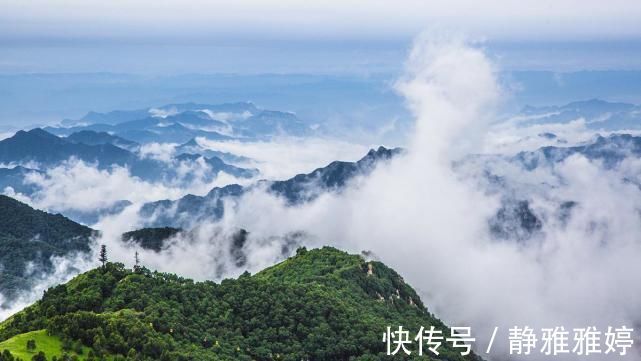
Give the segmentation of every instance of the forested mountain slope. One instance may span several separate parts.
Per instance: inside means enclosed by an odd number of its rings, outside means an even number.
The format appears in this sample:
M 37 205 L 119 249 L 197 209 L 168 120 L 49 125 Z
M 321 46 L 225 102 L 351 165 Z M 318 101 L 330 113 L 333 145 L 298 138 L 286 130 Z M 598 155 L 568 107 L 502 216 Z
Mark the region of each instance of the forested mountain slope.
M 7 196 L 0 195 L 0 293 L 9 299 L 20 290 L 28 289 L 33 276 L 50 271 L 53 266 L 50 257 L 67 255 L 73 252 L 88 252 L 90 248 L 90 241 L 95 231 L 90 228 L 78 224 L 59 214 L 51 214 L 38 210 Z M 35 271 L 27 272 L 28 264 Z
M 228 279 L 219 284 L 212 282 L 196 282 L 173 275 L 153 272 L 143 268 L 128 270 L 120 264 L 111 263 L 81 275 L 66 284 L 49 289 L 40 301 L 0 324 L 0 342 L 30 331 L 45 329 L 68 344 L 79 341 L 92 349 L 92 354 L 122 360 L 388 360 L 407 358 L 387 356 L 382 336 L 388 326 L 402 326 L 414 334 L 422 326 L 434 326 L 448 336 L 449 329 L 427 310 L 414 290 L 393 270 L 379 262 L 367 261 L 360 256 L 347 254 L 332 247 L 313 250 L 299 249 L 294 257 L 254 275 L 244 274 L 237 279 Z M 478 360 L 476 355 L 461 356 L 460 351 L 445 343 L 439 348 L 441 360 Z M 416 343 L 410 346 L 416 352 Z

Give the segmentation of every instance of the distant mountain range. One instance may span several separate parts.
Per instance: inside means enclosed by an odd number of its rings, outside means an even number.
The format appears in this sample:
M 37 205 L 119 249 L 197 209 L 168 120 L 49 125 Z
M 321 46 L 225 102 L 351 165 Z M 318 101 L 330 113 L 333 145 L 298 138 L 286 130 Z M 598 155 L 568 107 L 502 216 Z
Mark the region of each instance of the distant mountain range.
M 360 175 L 366 176 L 378 162 L 391 158 L 403 150 L 382 148 L 372 150 L 363 158 L 357 162 L 335 162 L 306 174 L 300 174 L 290 179 L 281 181 L 261 181 L 252 186 L 244 187 L 236 184 L 215 188 L 204 196 L 187 195 L 177 200 L 164 200 L 148 203 L 141 208 L 140 213 L 143 219 L 152 220 L 146 225 L 151 227 L 168 226 L 189 228 L 192 222 L 213 221 L 220 219 L 224 214 L 225 201 L 235 201 L 246 192 L 254 187 L 264 187 L 267 191 L 284 199 L 288 204 L 293 205 L 310 201 L 326 191 L 339 191 L 353 178 Z M 583 145 L 569 147 L 551 146 L 505 158 L 504 161 L 517 165 L 527 171 L 543 166 L 554 166 L 573 154 L 580 154 L 591 160 L 599 160 L 606 167 L 614 167 L 627 156 L 641 157 L 641 138 L 625 134 L 617 134 L 606 137 L 598 136 L 592 141 Z M 493 217 L 488 220 L 489 231 L 498 239 L 522 241 L 527 241 L 543 229 L 542 215 L 535 210 L 526 195 L 514 191 L 512 187 L 505 179 L 495 176 L 487 169 L 484 174 L 490 187 L 490 191 L 502 195 L 501 205 Z M 569 199 L 559 203 L 555 216 L 563 221 L 569 217 L 576 203 Z M 482 163 L 502 156 L 488 155 L 471 158 Z
M 580 154 L 591 160 L 600 160 L 606 168 L 611 168 L 617 165 L 628 156 L 641 157 L 641 137 L 635 136 L 628 134 L 614 134 L 606 137 L 598 136 L 588 143 L 581 145 L 565 147 L 551 146 L 542 147 L 534 151 L 529 151 L 519 152 L 513 159 L 527 169 L 532 170 L 538 167 L 545 166 L 549 166 L 561 162 L 574 154 Z
M 158 142 L 185 143 L 196 137 L 201 137 L 213 140 L 244 139 L 266 139 L 281 135 L 304 136 L 312 134 L 312 127 L 292 113 L 260 109 L 248 102 L 241 103 L 213 104 L 199 104 L 193 103 L 171 104 L 160 107 L 125 111 L 120 110 L 107 113 L 90 112 L 77 121 L 65 120 L 62 127 L 48 127 L 44 129 L 55 135 L 65 136 L 85 130 L 103 132 L 140 143 Z
M 201 161 L 212 169 L 212 176 L 222 171 L 243 178 L 256 177 L 256 170 L 237 167 L 229 163 L 248 161 L 242 157 L 205 148 L 193 137 L 176 147 L 175 156 L 168 162 L 139 156 L 140 143 L 111 133 L 84 129 L 61 138 L 40 128 L 19 132 L 12 137 L 0 141 L 0 162 L 6 166 L 0 169 L 0 188 L 12 187 L 15 192 L 32 195 L 38 186 L 25 181 L 26 177 L 35 172 L 42 174 L 47 168 L 61 164 L 71 158 L 82 160 L 103 169 L 116 165 L 129 168 L 134 175 L 150 181 L 171 176 L 177 164 Z M 292 206 L 310 201 L 327 192 L 341 192 L 349 182 L 360 176 L 367 176 L 377 165 L 398 155 L 403 150 L 380 147 L 356 162 L 335 161 L 324 167 L 281 181 L 261 180 L 247 186 L 235 184 L 214 188 L 205 196 L 187 195 L 175 200 L 161 200 L 144 204 L 139 211 L 149 229 L 134 231 L 122 239 L 145 248 L 162 251 L 168 238 L 178 232 L 185 232 L 187 239 L 192 226 L 203 221 L 217 221 L 224 215 L 226 201 L 236 202 L 248 191 L 259 188 L 283 199 L 285 203 Z M 24 271 L 26 262 L 34 262 L 39 270 L 51 269 L 50 256 L 87 251 L 92 230 L 63 217 L 32 210 L 37 216 L 25 216 L 29 207 L 7 197 L 1 197 L 1 203 L 0 223 L 0 257 L 1 287 L 9 294 L 27 284 Z M 489 155 L 475 156 L 480 162 L 498 158 L 529 171 L 542 167 L 552 167 L 577 153 L 591 160 L 598 160 L 607 168 L 615 168 L 627 157 L 641 158 L 641 137 L 628 134 L 614 134 L 607 136 L 597 136 L 585 144 L 548 146 L 510 156 Z M 261 113 L 266 125 L 276 126 L 268 114 L 249 103 L 236 103 L 214 108 L 196 104 L 183 104 L 135 112 L 90 113 L 82 121 L 101 121 L 134 130 L 142 124 L 156 126 L 158 121 L 181 118 L 191 125 L 215 124 L 222 127 L 233 121 L 241 124 L 252 117 L 247 114 Z M 502 198 L 501 206 L 488 221 L 489 230 L 496 239 L 526 241 L 545 231 L 543 219 L 548 216 L 536 209 L 528 195 L 518 193 L 506 179 L 486 170 L 484 176 L 491 189 Z M 600 117 L 604 112 L 617 115 L 606 119 L 627 119 L 631 128 L 638 106 L 591 100 L 558 107 L 524 108 L 523 113 L 534 117 L 532 121 L 564 121 L 580 116 Z M 94 222 L 104 213 L 117 213 L 131 204 L 125 199 L 107 208 L 84 214 L 67 211 L 65 215 L 88 224 Z M 560 201 L 552 216 L 567 219 L 577 204 L 570 199 Z M 11 227 L 22 224 L 31 231 L 19 234 L 10 233 Z M 69 240 L 48 236 L 49 232 L 59 228 L 66 229 L 53 234 L 64 234 Z M 542 136 L 553 140 L 557 135 L 542 132 Z M 210 117 L 214 109 L 220 121 Z M 42 219 L 35 224 L 27 223 L 37 219 Z M 240 125 L 235 131 L 242 134 Z M 137 118 L 144 113 L 146 118 Z M 152 227 L 174 227 L 161 229 Z M 8 233 L 2 233 L 3 226 Z
M 239 156 L 228 152 L 217 151 L 206 148 L 201 145 L 196 138 L 192 138 L 192 139 L 185 143 L 180 145 L 175 148 L 176 153 L 180 154 L 181 153 L 198 154 L 202 155 L 206 157 L 217 157 L 228 163 L 232 164 L 245 163 L 251 161 L 251 159 L 243 156 Z
M 476 163 L 471 168 L 483 169 L 481 173 L 488 191 L 501 196 L 501 206 L 497 212 L 489 221 L 491 233 L 498 239 L 509 240 L 526 241 L 545 229 L 543 220 L 547 217 L 555 217 L 563 225 L 571 216 L 573 210 L 578 204 L 571 199 L 557 201 L 557 208 L 547 215 L 537 211 L 533 206 L 528 194 L 532 189 L 521 190 L 518 184 L 513 184 L 510 179 L 495 174 L 490 165 L 494 163 L 507 164 L 521 168 L 525 172 L 534 172 L 538 169 L 543 168 L 554 171 L 555 167 L 573 155 L 580 155 L 596 163 L 605 169 L 613 169 L 619 166 L 624 159 L 641 159 L 641 136 L 635 136 L 628 134 L 613 134 L 608 136 L 597 136 L 586 143 L 574 146 L 550 146 L 542 147 L 533 151 L 523 151 L 513 156 L 491 155 L 480 155 L 470 157 L 454 167 L 464 167 L 466 162 Z M 633 184 L 641 189 L 641 183 L 635 177 L 623 179 L 626 183 Z
M 83 130 L 71 134 L 65 138 L 67 141 L 89 145 L 97 145 L 110 144 L 133 152 L 140 148 L 140 144 L 117 136 L 112 135 L 106 132 L 97 132 L 89 130 Z
M 72 134 L 65 138 L 59 137 L 39 128 L 28 131 L 18 131 L 14 136 L 0 141 L 0 163 L 4 164 L 6 168 L 0 168 L 0 184 L 5 188 L 10 186 L 17 191 L 26 191 L 30 190 L 23 182 L 25 174 L 37 170 L 24 167 L 31 165 L 42 171 L 52 167 L 60 165 L 72 159 L 77 159 L 96 166 L 100 169 L 108 169 L 114 166 L 127 167 L 133 175 L 147 181 L 169 180 L 179 178 L 176 170 L 179 165 L 187 165 L 202 159 L 210 168 L 210 179 L 214 178 L 219 172 L 224 172 L 239 178 L 250 178 L 257 175 L 257 170 L 237 167 L 226 163 L 216 156 L 206 157 L 200 154 L 180 153 L 167 162 L 143 156 L 137 152 L 138 144 L 110 134 L 85 130 Z
M 641 105 L 637 105 L 626 103 L 610 102 L 597 99 L 573 102 L 562 106 L 545 106 L 539 107 L 527 106 L 523 108 L 519 115 L 521 119 L 520 124 L 526 126 L 536 124 L 565 123 L 580 119 L 584 119 L 588 128 L 599 130 L 614 130 L 641 129 Z
M 188 195 L 176 200 L 162 200 L 145 204 L 140 210 L 140 215 L 150 228 L 132 231 L 123 235 L 123 241 L 132 245 L 161 252 L 169 245 L 165 242 L 179 233 L 188 241 L 192 227 L 204 221 L 217 221 L 223 216 L 226 202 L 238 202 L 243 194 L 253 189 L 260 188 L 283 199 L 289 206 L 311 201 L 325 192 L 340 192 L 356 177 L 369 175 L 377 165 L 399 155 L 403 150 L 380 147 L 371 150 L 361 159 L 355 162 L 335 161 L 322 168 L 281 181 L 260 181 L 248 186 L 234 184 L 214 188 L 205 196 Z M 24 271 L 29 263 L 40 272 L 51 271 L 51 256 L 67 255 L 72 252 L 87 252 L 95 231 L 80 225 L 62 216 L 35 210 L 9 197 L 0 196 L 0 292 L 9 296 L 28 286 L 35 275 Z M 570 199 L 558 201 L 558 208 L 546 215 L 536 208 L 527 194 L 521 193 L 508 180 L 481 167 L 488 184 L 488 191 L 500 195 L 502 202 L 500 208 L 488 221 L 488 229 L 497 240 L 526 242 L 545 230 L 543 220 L 553 215 L 563 222 L 570 218 L 577 203 Z M 616 167 L 626 156 L 641 157 L 641 138 L 623 133 L 605 137 L 599 136 L 584 145 L 568 147 L 545 147 L 529 152 L 522 152 L 514 156 L 480 156 L 473 158 L 482 164 L 494 157 L 501 157 L 505 161 L 529 171 L 542 167 L 554 166 L 574 154 L 580 154 L 592 160 L 600 160 L 605 167 Z M 49 154 L 40 156 L 37 147 L 31 147 L 33 153 L 26 153 L 24 146 L 13 148 L 2 144 L 18 144 L 16 139 L 10 138 L 0 143 L 0 156 L 7 156 L 10 149 L 35 161 L 56 160 L 55 154 L 67 155 L 72 146 L 103 148 L 109 143 L 91 145 L 71 142 L 39 130 L 17 134 L 18 140 L 32 138 L 43 142 Z M 0 169 L 6 184 L 11 177 L 19 178 L 31 170 L 20 167 Z M 243 261 L 242 247 L 245 231 L 239 230 L 236 243 L 241 246 L 225 251 L 237 256 L 240 266 Z M 187 159 L 200 156 L 184 154 L 178 157 Z M 102 153 L 94 151 L 89 153 L 99 157 Z M 219 158 L 212 166 L 221 166 Z M 129 205 L 124 201 L 118 207 Z
M 389 160 L 403 152 L 403 148 L 397 148 L 389 149 L 382 146 L 377 149 L 372 149 L 362 158 L 355 162 L 335 161 L 324 167 L 316 169 L 310 173 L 306 174 L 299 174 L 290 179 L 282 181 L 264 181 L 262 184 L 267 186 L 270 192 L 286 199 L 289 204 L 296 204 L 313 200 L 320 194 L 331 191 L 339 191 L 343 189 L 348 182 L 358 176 L 367 176 L 380 163 Z
M 363 158 L 356 162 L 335 161 L 325 167 L 317 169 L 308 174 L 299 174 L 290 179 L 281 181 L 260 181 L 248 187 L 243 187 L 237 184 L 214 188 L 206 196 L 187 195 L 177 200 L 162 200 L 145 204 L 140 210 L 140 214 L 144 219 L 149 221 L 148 226 L 159 227 L 163 226 L 178 227 L 186 227 L 205 220 L 218 220 L 224 215 L 224 201 L 237 199 L 243 194 L 254 187 L 264 187 L 271 193 L 285 199 L 288 204 L 292 205 L 313 200 L 322 193 L 335 191 L 340 192 L 348 182 L 358 176 L 366 176 L 381 162 L 388 160 L 402 152 L 401 148 L 389 149 L 380 146 L 377 150 L 371 150 Z
M 67 119 L 62 122 L 66 125 L 89 124 L 108 124 L 112 125 L 147 118 L 150 116 L 165 117 L 186 112 L 208 112 L 224 120 L 232 119 L 235 117 L 247 117 L 260 111 L 252 102 L 242 102 L 218 104 L 207 104 L 188 102 L 190 103 L 169 104 L 159 107 L 152 107 L 134 110 L 117 110 L 104 113 L 94 112 L 90 112 L 78 120 L 73 120 Z
M 54 135 L 40 128 L 27 131 L 18 131 L 14 136 L 0 141 L 0 163 L 9 164 L 15 163 L 24 164 L 31 162 L 47 167 L 57 165 L 73 157 L 91 163 L 97 163 L 104 168 L 113 165 L 124 165 L 136 162 L 137 158 L 133 153 L 109 143 L 105 143 L 92 145 L 81 143 L 72 142 Z
M 215 221 L 223 217 L 225 200 L 237 201 L 246 191 L 262 186 L 273 194 L 283 198 L 290 205 L 307 202 L 328 191 L 340 191 L 350 180 L 359 175 L 367 175 L 378 161 L 391 158 L 401 150 L 381 148 L 371 151 L 362 159 L 357 162 L 334 162 L 322 168 L 281 181 L 260 181 L 245 187 L 235 184 L 214 188 L 205 196 L 188 195 L 176 200 L 161 200 L 144 204 L 140 210 L 141 218 L 149 221 L 145 225 L 151 227 L 169 226 L 188 229 L 193 223 L 205 220 Z M 130 167 L 134 175 L 161 177 L 160 169 L 166 169 L 167 164 L 153 159 L 142 159 L 134 152 L 114 146 L 111 142 L 136 148 L 137 144 L 112 135 L 89 131 L 73 134 L 66 138 L 57 137 L 41 129 L 36 129 L 27 132 L 21 131 L 11 138 L 0 141 L 0 161 L 6 164 L 19 160 L 55 165 L 73 156 L 99 166 L 111 163 Z M 641 157 L 641 137 L 625 134 L 616 134 L 605 137 L 599 136 L 584 144 L 573 146 L 546 146 L 533 151 L 521 152 L 505 160 L 528 170 L 552 166 L 575 154 L 580 154 L 592 160 L 599 160 L 607 168 L 615 167 L 628 156 Z M 542 229 L 541 216 L 536 214 L 527 197 L 511 195 L 504 199 L 503 206 L 490 221 L 490 228 L 497 238 L 525 240 Z M 0 169 L 0 186 L 4 189 L 11 187 L 17 192 L 29 194 L 36 190 L 34 185 L 23 181 L 28 173 L 41 171 L 21 166 Z M 87 224 L 95 222 L 104 214 L 117 213 L 130 204 L 125 199 L 108 208 L 82 213 L 65 210 L 65 215 Z M 173 162 L 192 162 L 203 157 L 200 153 L 214 155 L 209 150 L 201 146 L 195 138 L 175 148 L 181 151 L 191 151 L 195 153 L 182 153 L 174 157 Z M 239 177 L 256 177 L 256 171 L 229 165 L 216 156 L 203 159 L 213 170 L 226 172 Z M 570 199 L 567 204 L 559 204 L 559 214 L 569 214 L 573 207 Z M 614 109 L 631 109 L 620 104 L 613 105 Z M 238 160 L 234 155 L 218 152 L 223 156 Z M 598 107 L 601 102 L 588 102 Z M 545 137 L 556 137 L 551 133 L 546 133 Z M 509 188 L 507 184 L 496 188 Z M 502 180 L 494 178 L 495 183 Z

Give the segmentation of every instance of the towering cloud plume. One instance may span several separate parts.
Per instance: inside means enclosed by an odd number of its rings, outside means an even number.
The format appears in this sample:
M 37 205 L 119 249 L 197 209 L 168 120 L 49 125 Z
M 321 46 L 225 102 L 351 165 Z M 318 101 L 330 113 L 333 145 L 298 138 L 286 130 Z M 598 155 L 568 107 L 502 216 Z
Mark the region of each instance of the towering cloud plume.
M 479 178 L 462 177 L 466 172 L 453 172 L 451 164 L 467 154 L 478 152 L 486 147 L 483 137 L 493 117 L 492 110 L 501 97 L 492 64 L 481 50 L 456 39 L 436 40 L 420 37 L 410 55 L 406 73 L 396 85 L 416 116 L 416 130 L 406 155 L 378 169 L 369 178 L 355 182 L 352 189 L 339 196 L 327 194 L 312 203 L 294 208 L 283 207 L 281 202 L 261 192 L 250 193 L 234 208 L 230 208 L 223 223 L 245 227 L 266 237 L 301 230 L 315 236 L 313 244 L 328 243 L 354 251 L 369 250 L 404 274 L 409 283 L 418 287 L 431 310 L 452 324 L 472 326 L 477 335 L 479 345 L 485 345 L 495 326 L 499 327 L 499 340 L 489 358 L 501 359 L 508 354 L 507 329 L 512 326 L 550 327 L 635 326 L 641 318 L 636 306 L 641 302 L 641 270 L 634 260 L 640 254 L 638 206 L 641 200 L 638 188 L 621 180 L 635 162 L 610 171 L 580 156 L 574 156 L 551 168 L 528 171 L 505 162 L 495 164 L 495 171 L 507 176 L 531 202 L 542 219 L 542 233 L 528 242 L 496 240 L 489 231 L 488 220 L 498 211 L 499 199 L 478 186 Z M 559 202 L 572 199 L 578 205 L 568 220 L 555 217 Z M 626 357 L 639 359 L 637 354 Z

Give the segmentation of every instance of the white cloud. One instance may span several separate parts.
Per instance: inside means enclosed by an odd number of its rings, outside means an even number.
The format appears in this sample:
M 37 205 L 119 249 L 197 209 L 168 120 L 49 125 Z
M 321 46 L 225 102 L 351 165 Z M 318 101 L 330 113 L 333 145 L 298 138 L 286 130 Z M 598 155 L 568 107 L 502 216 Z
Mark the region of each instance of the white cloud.
M 623 134 L 640 135 L 641 131 L 637 129 L 596 129 L 588 128 L 588 124 L 584 118 L 580 118 L 566 122 L 560 123 L 552 123 L 534 124 L 524 126 L 518 123 L 525 118 L 515 117 L 506 121 L 497 123 L 492 126 L 488 132 L 482 152 L 489 153 L 512 155 L 522 151 L 532 151 L 545 146 L 559 146 L 566 147 L 579 145 L 593 140 L 597 134 L 604 136 L 608 136 L 614 134 Z M 555 135 L 555 138 L 547 138 L 541 135 L 544 133 L 551 133 Z
M 252 162 L 243 165 L 259 169 L 263 178 L 279 180 L 287 179 L 301 173 L 308 173 L 316 168 L 325 166 L 331 162 L 337 160 L 355 161 L 359 159 L 365 155 L 369 149 L 367 146 L 347 142 L 339 140 L 323 138 L 280 138 L 269 141 L 251 142 L 229 141 L 215 141 L 199 138 L 199 144 L 206 148 L 230 153 L 250 158 Z
M 175 148 L 177 144 L 169 143 L 155 143 L 146 143 L 141 146 L 138 152 L 139 156 L 144 159 L 147 158 L 161 161 L 166 162 L 170 162 L 175 153 Z
M 571 157 L 553 169 L 541 169 L 531 172 L 497 163 L 497 169 L 505 169 L 514 182 L 540 187 L 543 179 L 551 185 L 526 193 L 544 223 L 542 234 L 527 243 L 495 241 L 488 232 L 487 220 L 498 209 L 498 199 L 487 195 L 473 183 L 478 179 L 462 179 L 448 167 L 452 159 L 468 151 L 481 150 L 485 144 L 478 136 L 486 133 L 494 106 L 500 96 L 491 64 L 480 50 L 468 47 L 460 40 L 434 42 L 428 38 L 419 40 L 408 65 L 408 74 L 399 82 L 399 89 L 407 98 L 417 118 L 417 132 L 406 155 L 376 170 L 372 175 L 341 195 L 326 195 L 311 203 L 298 207 L 285 207 L 281 200 L 259 191 L 246 194 L 236 208 L 229 208 L 222 224 L 246 228 L 264 237 L 302 230 L 314 236 L 312 244 L 328 243 L 353 252 L 370 250 L 403 275 L 407 281 L 418 289 L 429 309 L 450 324 L 472 326 L 481 345 L 488 340 L 494 326 L 500 327 L 500 337 L 507 338 L 506 329 L 514 325 L 540 327 L 636 326 L 641 320 L 637 305 L 641 302 L 641 272 L 635 260 L 641 252 L 639 211 L 641 194 L 636 186 L 623 182 L 619 171 L 608 171 L 580 156 Z M 579 202 L 566 226 L 552 216 L 560 201 L 572 200 Z M 495 352 L 489 359 L 506 357 L 508 350 L 505 342 L 494 346 Z M 622 169 L 630 174 L 638 170 L 638 162 L 629 161 Z M 637 353 L 629 359 L 640 359 Z
M 481 50 L 470 46 L 460 39 L 424 37 L 418 40 L 408 62 L 407 72 L 397 84 L 416 117 L 416 132 L 405 155 L 377 168 L 369 178 L 359 180 L 340 195 L 328 194 L 300 207 L 286 207 L 282 200 L 258 189 L 244 195 L 238 203 L 230 204 L 221 223 L 200 225 L 190 236 L 178 235 L 169 251 L 161 255 L 142 251 L 144 265 L 201 279 L 218 277 L 217 269 L 228 275 L 238 274 L 245 267 L 236 267 L 228 253 L 229 235 L 242 226 L 251 232 L 250 241 L 245 247 L 250 269 L 256 270 L 282 257 L 283 235 L 303 230 L 308 236 L 301 240 L 311 246 L 330 244 L 352 252 L 370 250 L 401 273 L 408 282 L 417 288 L 430 310 L 450 324 L 472 326 L 480 346 L 487 342 L 494 326 L 500 327 L 499 336 L 505 341 L 507 328 L 515 325 L 536 327 L 637 326 L 641 321 L 638 306 L 641 302 L 641 271 L 636 260 L 641 252 L 640 190 L 622 179 L 640 179 L 641 161 L 626 159 L 619 168 L 606 171 L 597 163 L 576 155 L 553 167 L 527 171 L 499 159 L 491 166 L 523 195 L 527 196 L 543 223 L 541 234 L 526 242 L 495 241 L 488 231 L 487 221 L 499 208 L 498 196 L 488 195 L 478 187 L 477 168 L 455 173 L 449 164 L 465 154 L 495 149 L 542 130 L 536 127 L 510 134 L 515 128 L 494 128 L 491 121 L 502 94 L 496 83 L 494 67 Z M 205 146 L 253 158 L 269 177 L 282 178 L 308 171 L 336 159 L 355 160 L 364 154 L 365 147 L 318 139 L 309 141 L 282 139 L 272 143 L 208 142 Z M 97 225 L 104 232 L 101 242 L 109 244 L 113 259 L 132 264 L 134 251 L 119 243 L 119 234 L 140 224 L 133 206 L 120 215 L 105 218 Z M 585 124 L 580 121 L 551 127 L 572 141 L 582 140 Z M 577 201 L 566 224 L 553 216 L 560 201 Z M 488 359 L 507 358 L 507 342 L 497 344 Z M 107 180 L 114 175 L 97 174 Z M 641 359 L 636 353 L 626 359 Z M 138 192 L 150 192 L 143 186 Z
M 31 173 L 26 176 L 25 183 L 37 186 L 37 191 L 29 197 L 7 190 L 11 194 L 39 209 L 68 210 L 88 211 L 110 207 L 116 202 L 124 200 L 137 204 L 163 199 L 177 199 L 189 193 L 203 195 L 214 187 L 234 183 L 246 184 L 249 179 L 239 179 L 221 171 L 217 177 L 212 178 L 210 167 L 201 160 L 180 162 L 175 164 L 176 179 L 172 181 L 163 180 L 156 182 L 145 181 L 132 175 L 128 168 L 116 166 L 106 169 L 99 169 L 95 166 L 78 160 L 71 159 L 61 165 L 48 169 L 43 173 Z
M 241 113 L 225 112 L 214 112 L 208 109 L 201 109 L 201 111 L 208 115 L 212 120 L 216 120 L 226 122 L 232 122 L 238 120 L 243 120 L 248 118 L 252 116 L 252 113 L 248 111 L 245 111 Z
M 149 113 L 152 117 L 165 118 L 169 116 L 175 115 L 178 114 L 178 110 L 174 107 L 172 107 L 168 109 L 152 108 L 151 107 L 148 111 Z
M 0 140 L 3 140 L 11 137 L 16 133 L 10 131 L 4 132 L 0 131 Z

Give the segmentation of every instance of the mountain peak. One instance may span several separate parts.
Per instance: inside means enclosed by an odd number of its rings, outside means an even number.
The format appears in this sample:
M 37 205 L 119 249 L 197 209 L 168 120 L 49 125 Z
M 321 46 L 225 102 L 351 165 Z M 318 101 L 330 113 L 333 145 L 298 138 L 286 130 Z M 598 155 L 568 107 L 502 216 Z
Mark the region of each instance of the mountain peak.
M 28 131 L 21 130 L 15 133 L 12 137 L 5 139 L 0 142 L 15 150 L 20 149 L 25 149 L 31 147 L 37 147 L 45 145 L 53 145 L 57 146 L 63 144 L 68 143 L 67 141 L 40 128 L 35 128 Z
M 398 154 L 404 150 L 401 148 L 387 148 L 383 146 L 380 146 L 376 149 L 370 149 L 366 156 L 361 159 L 361 161 L 370 159 L 371 160 L 385 159 L 389 159 Z
M 15 137 L 17 136 L 22 138 L 27 137 L 36 137 L 45 139 L 49 139 L 54 140 L 52 139 L 60 140 L 60 138 L 55 135 L 50 133 L 46 131 L 41 128 L 35 128 L 28 131 L 19 130 L 14 136 Z
M 152 272 L 143 267 L 132 271 L 117 263 L 111 263 L 78 276 L 66 284 L 48 290 L 37 304 L 24 311 L 30 317 L 16 317 L 0 324 L 0 340 L 45 327 L 52 334 L 68 340 L 81 341 L 86 347 L 97 348 L 108 355 L 123 355 L 135 349 L 141 359 L 249 360 L 253 359 L 318 360 L 377 359 L 385 349 L 379 337 L 388 325 L 400 325 L 411 330 L 432 326 L 445 332 L 448 327 L 429 313 L 414 290 L 392 269 L 380 262 L 372 261 L 329 247 L 307 251 L 300 247 L 293 257 L 254 275 L 246 272 L 236 279 L 226 279 L 217 285 L 211 281 L 196 282 L 171 274 Z M 447 356 L 458 351 L 447 343 L 440 347 Z M 477 360 L 478 356 L 471 354 L 456 360 Z M 139 330 L 139 337 L 129 337 L 131 329 Z M 274 329 L 288 337 L 274 337 Z M 155 341 L 154 347 L 144 347 Z M 93 334 L 104 335 L 102 340 Z M 417 346 L 410 345 L 413 353 Z M 367 330 L 360 333 L 353 330 Z
M 198 147 L 200 146 L 196 140 L 196 138 L 191 138 L 189 141 L 179 146 L 180 147 Z

